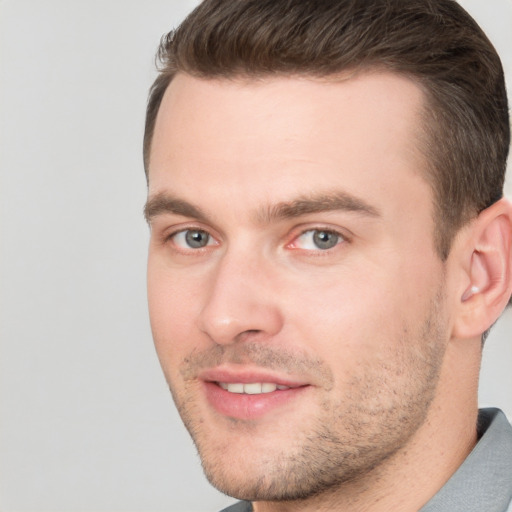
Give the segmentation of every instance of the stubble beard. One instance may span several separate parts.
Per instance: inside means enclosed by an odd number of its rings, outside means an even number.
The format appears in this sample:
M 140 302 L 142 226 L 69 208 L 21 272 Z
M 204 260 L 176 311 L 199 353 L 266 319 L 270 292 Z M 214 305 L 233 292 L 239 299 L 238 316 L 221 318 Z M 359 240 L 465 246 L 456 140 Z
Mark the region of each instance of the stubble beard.
M 271 446 L 242 461 L 231 461 L 229 457 L 242 457 L 242 453 L 233 455 L 225 447 L 213 446 L 208 432 L 209 426 L 197 413 L 193 400 L 182 399 L 173 391 L 173 397 L 183 420 L 197 447 L 206 476 L 212 485 L 227 495 L 250 501 L 292 501 L 309 499 L 319 495 L 342 491 L 345 486 L 363 481 L 373 474 L 374 478 L 380 468 L 399 451 L 404 448 L 426 420 L 430 405 L 435 395 L 446 344 L 444 324 L 440 316 L 442 299 L 438 294 L 419 329 L 411 336 L 410 326 L 404 326 L 401 339 L 396 343 L 394 359 L 373 362 L 373 368 L 362 367 L 353 375 L 346 388 L 350 390 L 350 395 L 337 400 L 328 400 L 321 404 L 321 415 L 308 424 L 307 431 L 301 430 L 302 425 L 283 425 L 289 432 L 291 443 L 284 446 Z M 237 435 L 237 430 L 247 435 L 254 427 L 254 436 L 258 435 L 257 426 L 245 424 L 241 421 L 232 420 L 232 432 L 226 434 L 226 438 Z

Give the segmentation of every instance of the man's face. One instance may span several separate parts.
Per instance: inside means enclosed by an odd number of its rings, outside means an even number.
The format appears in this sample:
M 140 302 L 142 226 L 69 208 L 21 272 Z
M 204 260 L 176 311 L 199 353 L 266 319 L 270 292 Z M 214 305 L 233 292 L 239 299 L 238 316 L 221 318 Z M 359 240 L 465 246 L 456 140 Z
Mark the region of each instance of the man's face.
M 443 292 L 444 268 L 433 247 L 432 193 L 422 175 L 425 165 L 419 152 L 421 92 L 411 81 L 394 75 L 374 73 L 333 81 L 300 78 L 274 78 L 255 81 L 201 80 L 178 74 L 167 91 L 158 115 L 151 154 L 147 213 L 151 221 L 148 278 L 150 316 L 157 352 L 178 409 L 199 450 L 206 473 L 213 484 L 228 494 L 251 500 L 302 498 L 365 475 L 405 447 L 425 422 L 435 391 L 449 330 Z

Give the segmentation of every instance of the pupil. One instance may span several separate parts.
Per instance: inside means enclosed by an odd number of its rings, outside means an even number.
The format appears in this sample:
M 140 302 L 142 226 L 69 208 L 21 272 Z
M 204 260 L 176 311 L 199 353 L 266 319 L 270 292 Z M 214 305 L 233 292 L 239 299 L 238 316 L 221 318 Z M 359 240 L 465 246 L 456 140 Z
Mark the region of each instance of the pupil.
M 316 246 L 321 249 L 329 249 L 335 246 L 338 242 L 338 235 L 330 232 L 324 231 L 318 231 L 313 234 L 313 239 Z
M 189 246 L 193 248 L 200 248 L 206 246 L 208 242 L 209 236 L 208 234 L 202 231 L 188 231 L 186 234 L 186 241 Z

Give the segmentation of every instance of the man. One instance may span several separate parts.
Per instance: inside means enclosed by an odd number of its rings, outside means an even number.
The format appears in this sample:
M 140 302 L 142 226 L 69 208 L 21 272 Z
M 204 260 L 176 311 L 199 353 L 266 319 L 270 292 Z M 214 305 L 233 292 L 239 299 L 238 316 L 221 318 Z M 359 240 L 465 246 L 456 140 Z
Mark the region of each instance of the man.
M 483 339 L 510 299 L 512 206 L 501 196 L 510 136 L 506 95 L 500 61 L 489 41 L 472 19 L 453 0 L 206 0 L 160 46 L 162 67 L 149 98 L 144 149 L 149 192 L 145 213 L 151 227 L 148 272 L 149 307 L 154 338 L 161 364 L 181 416 L 197 446 L 207 477 L 216 488 L 241 500 L 232 511 L 503 511 L 512 509 L 512 429 L 499 410 L 477 411 L 478 375 Z

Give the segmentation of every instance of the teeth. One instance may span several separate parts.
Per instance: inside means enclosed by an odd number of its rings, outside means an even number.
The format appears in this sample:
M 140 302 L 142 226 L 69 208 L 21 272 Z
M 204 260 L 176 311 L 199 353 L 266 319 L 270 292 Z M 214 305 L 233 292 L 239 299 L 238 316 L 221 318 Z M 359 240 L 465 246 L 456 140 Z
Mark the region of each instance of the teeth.
M 234 393 L 244 393 L 244 384 L 240 383 L 229 383 L 227 387 L 228 391 Z
M 230 383 L 218 382 L 219 386 L 223 389 L 228 391 L 232 393 L 247 394 L 261 394 L 273 392 L 277 390 L 283 390 L 290 389 L 288 386 L 278 385 L 274 383 Z
M 249 384 L 245 384 L 243 387 L 243 392 L 247 394 L 261 394 L 262 392 L 262 384 L 260 383 L 251 383 Z M 228 389 L 229 391 L 229 386 Z
M 270 383 L 263 383 L 261 386 L 261 391 L 262 393 L 266 393 L 275 391 L 278 387 L 276 384 Z

